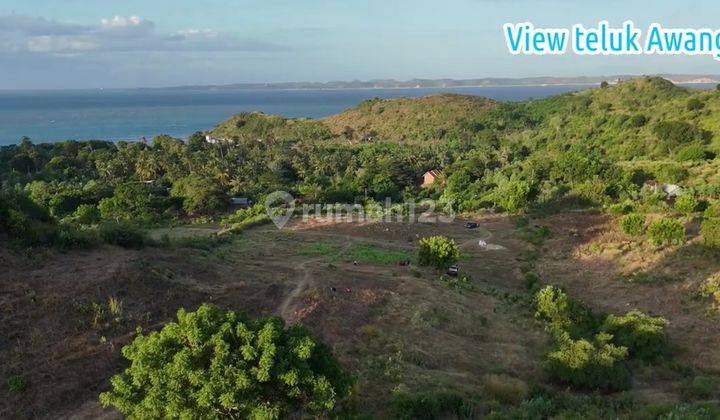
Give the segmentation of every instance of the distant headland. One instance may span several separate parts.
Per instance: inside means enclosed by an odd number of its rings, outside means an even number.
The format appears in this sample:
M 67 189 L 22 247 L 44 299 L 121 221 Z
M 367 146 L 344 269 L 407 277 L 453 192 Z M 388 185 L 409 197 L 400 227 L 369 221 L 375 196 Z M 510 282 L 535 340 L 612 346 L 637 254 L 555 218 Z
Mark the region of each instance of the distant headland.
M 392 79 L 379 79 L 363 81 L 357 80 L 347 81 L 313 82 L 242 83 L 219 85 L 190 85 L 161 88 L 143 88 L 143 90 L 157 89 L 186 90 L 208 89 L 215 90 L 258 90 L 262 89 L 279 90 L 304 89 L 308 90 L 337 89 L 381 89 L 438 88 L 487 87 L 526 86 L 571 85 L 585 85 L 596 84 L 606 81 L 610 83 L 642 77 L 647 75 L 628 75 L 589 76 L 567 77 L 551 77 L 502 78 L 494 77 L 467 79 L 414 79 L 403 81 Z M 651 76 L 662 77 L 676 84 L 703 84 L 720 83 L 720 75 L 655 74 Z

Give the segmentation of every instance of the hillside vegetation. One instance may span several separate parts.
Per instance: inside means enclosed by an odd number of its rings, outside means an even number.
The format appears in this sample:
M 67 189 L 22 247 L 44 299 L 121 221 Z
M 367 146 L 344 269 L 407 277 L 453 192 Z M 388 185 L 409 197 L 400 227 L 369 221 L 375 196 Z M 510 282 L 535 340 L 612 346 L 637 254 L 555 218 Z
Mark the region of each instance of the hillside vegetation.
M 7 198 L 24 194 L 47 211 L 53 220 L 67 224 L 99 223 L 103 220 L 141 220 L 149 222 L 222 212 L 228 196 L 248 197 L 257 201 L 274 190 L 285 190 L 310 202 L 352 202 L 362 200 L 433 198 L 462 212 L 489 208 L 507 211 L 556 211 L 568 207 L 593 206 L 658 207 L 652 192 L 643 188 L 645 181 L 678 184 L 697 199 L 712 202 L 720 197 L 720 168 L 716 158 L 720 143 L 720 91 L 689 91 L 660 78 L 642 78 L 586 91 L 519 103 L 500 103 L 481 98 L 447 94 L 415 99 L 371 100 L 341 114 L 323 120 L 291 119 L 257 113 L 240 113 L 208 133 L 220 143 L 205 143 L 205 133 L 197 133 L 187 142 L 160 135 L 151 143 L 70 142 L 35 145 L 26 138 L 20 145 L 3 147 L 0 153 L 0 174 Z M 31 230 L 23 220 L 38 217 L 18 202 L 1 205 L 0 210 L 13 215 L 4 222 L 3 232 L 20 237 Z M 442 170 L 443 178 L 429 189 L 420 188 L 422 173 L 432 169 Z M 42 234 L 33 233 L 35 243 L 54 236 L 45 227 Z M 133 200 L 137 193 L 148 199 Z
M 352 139 L 400 141 L 420 141 L 441 140 L 452 137 L 466 130 L 475 131 L 482 129 L 485 125 L 487 113 L 497 105 L 494 101 L 479 97 L 448 94 L 443 94 L 415 99 L 405 98 L 384 100 L 376 99 L 365 101 L 356 107 L 340 114 L 326 118 L 322 121 L 336 135 Z
M 505 103 L 476 97 L 446 94 L 414 99 L 371 100 L 322 121 L 243 112 L 185 141 L 162 135 L 149 142 L 70 141 L 36 145 L 28 138 L 0 150 L 0 260 L 7 262 L 0 305 L 8 310 L 4 324 L 9 345 L 0 346 L 7 386 L 0 391 L 0 416 L 39 415 L 57 417 L 104 390 L 103 404 L 135 417 L 183 416 L 281 418 L 294 415 L 396 418 L 718 418 L 720 393 L 719 354 L 720 270 L 720 92 L 682 89 L 661 78 L 644 78 L 539 100 Z M 355 203 L 367 213 L 385 214 L 379 204 L 389 198 L 399 222 L 341 224 L 293 219 L 284 230 L 259 227 L 285 208 L 265 209 L 265 198 L 282 190 L 308 204 Z M 465 214 L 450 223 L 406 223 L 411 201 L 436 200 L 437 208 Z M 440 171 L 435 183 L 422 187 L 425 171 Z

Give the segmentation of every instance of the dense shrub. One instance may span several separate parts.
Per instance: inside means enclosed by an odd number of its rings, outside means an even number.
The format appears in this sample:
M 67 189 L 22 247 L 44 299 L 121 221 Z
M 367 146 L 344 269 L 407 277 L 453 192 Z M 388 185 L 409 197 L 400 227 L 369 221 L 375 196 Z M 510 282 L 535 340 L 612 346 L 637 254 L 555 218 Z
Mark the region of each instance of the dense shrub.
M 701 110 L 704 106 L 703 102 L 697 98 L 693 98 L 689 99 L 686 106 L 688 110 L 693 111 L 697 110 Z
M 678 161 L 697 161 L 705 159 L 706 155 L 705 149 L 703 145 L 695 143 L 689 145 L 683 146 L 677 149 L 675 154 Z
M 540 284 L 540 277 L 536 273 L 532 272 L 526 272 L 523 276 L 523 285 L 527 290 L 532 292 L 536 291 Z
M 674 204 L 674 208 L 678 211 L 686 213 L 691 213 L 697 210 L 699 204 L 696 198 L 691 195 L 680 195 L 676 200 Z
M 455 241 L 443 236 L 434 236 L 421 239 L 419 245 L 418 264 L 426 266 L 432 266 L 438 269 L 446 269 L 456 263 L 459 257 L 459 249 Z
M 518 212 L 527 208 L 531 186 L 527 181 L 519 180 L 509 180 L 501 182 L 493 192 L 492 195 L 492 201 L 504 210 L 513 213 Z
M 12 375 L 7 380 L 7 386 L 10 391 L 16 393 L 22 392 L 26 389 L 27 385 L 23 377 L 16 375 Z
M 624 361 L 628 353 L 627 348 L 617 346 L 611 343 L 612 335 L 601 333 L 596 335 L 592 341 L 584 339 L 574 340 L 567 334 L 558 338 L 558 346 L 556 350 L 549 352 L 542 366 L 553 380 L 581 389 L 611 391 L 618 391 L 628 389 L 631 383 L 631 374 Z
M 669 163 L 663 162 L 652 166 L 651 169 L 654 177 L 659 181 L 665 183 L 678 183 L 688 178 L 689 174 L 688 170 L 678 163 Z
M 128 222 L 108 222 L 103 224 L 99 228 L 99 235 L 102 240 L 107 243 L 127 248 L 141 248 L 146 242 L 146 237 L 143 231 Z
M 99 210 L 97 206 L 89 204 L 83 204 L 78 207 L 70 217 L 72 221 L 81 224 L 85 225 L 89 225 L 97 223 L 101 220 L 101 215 Z
M 686 233 L 684 225 L 679 221 L 668 219 L 660 219 L 650 224 L 647 231 L 652 241 L 657 247 L 665 244 L 680 244 L 684 242 Z
M 673 147 L 685 143 L 696 141 L 706 142 L 712 137 L 712 133 L 706 130 L 697 127 L 684 121 L 661 121 L 654 126 L 653 130 L 660 140 L 664 141 L 668 146 Z
M 705 218 L 716 218 L 720 217 L 720 202 L 716 201 L 711 204 L 705 209 L 703 214 Z
M 720 248 L 720 218 L 705 219 L 701 225 L 701 229 L 700 233 L 706 246 L 714 248 Z
M 116 188 L 112 197 L 102 199 L 99 203 L 98 206 L 102 218 L 117 221 L 127 220 L 146 221 L 151 221 L 157 218 L 169 205 L 169 200 L 165 197 L 159 194 L 157 190 L 146 184 L 135 182 L 129 182 L 120 185 Z
M 647 123 L 648 119 L 645 115 L 640 114 L 636 114 L 631 117 L 628 122 L 631 127 L 638 128 L 643 126 Z
M 685 387 L 683 391 L 684 394 L 691 399 L 706 400 L 712 398 L 718 390 L 718 381 L 716 378 L 705 376 L 695 376 Z
M 112 390 L 100 395 L 100 401 L 105 407 L 112 406 L 130 418 L 231 418 L 278 419 L 302 411 L 320 416 L 333 410 L 348 393 L 351 381 L 334 358 L 327 346 L 313 338 L 304 327 L 296 326 L 285 329 L 281 320 L 276 318 L 251 319 L 231 311 L 224 311 L 210 305 L 203 305 L 195 312 L 178 311 L 177 322 L 166 325 L 161 331 L 139 336 L 121 351 L 131 364 L 123 373 L 112 378 Z
M 203 178 L 195 175 L 191 175 L 180 179 L 175 182 L 171 190 L 171 196 L 182 200 L 185 212 L 189 214 L 203 214 L 212 213 L 227 208 L 229 204 L 228 197 L 220 188 L 217 182 L 207 178 Z
M 0 233 L 25 245 L 51 245 L 56 237 L 57 229 L 46 209 L 38 205 L 20 190 L 0 188 Z
M 666 353 L 667 347 L 667 338 L 664 330 L 668 323 L 665 319 L 656 317 L 649 316 L 639 311 L 632 311 L 623 316 L 608 315 L 603 325 L 602 330 L 612 335 L 614 344 L 627 347 L 630 357 L 645 360 L 652 360 Z
M 92 245 L 95 241 L 95 236 L 93 235 L 93 231 L 85 230 L 81 230 L 72 226 L 68 226 L 64 225 L 59 227 L 53 241 L 54 245 L 62 249 L 66 249 L 83 248 Z
M 591 337 L 599 327 L 601 318 L 579 302 L 568 297 L 566 293 L 556 286 L 549 285 L 538 291 L 535 296 L 536 317 L 547 322 L 548 331 L 555 336 L 559 336 L 565 333 L 569 333 L 572 338 L 583 337 Z
M 570 321 L 569 317 L 570 309 L 569 297 L 559 288 L 555 286 L 549 285 L 537 292 L 535 296 L 536 312 L 537 317 L 549 323 L 556 324 L 560 326 L 566 326 Z
M 477 418 L 476 411 L 474 404 L 459 394 L 448 392 L 441 393 L 402 393 L 394 395 L 393 402 L 395 418 L 406 420 L 433 420 L 449 416 L 460 419 L 468 419 Z
M 640 214 L 635 213 L 631 213 L 623 217 L 620 221 L 620 225 L 623 232 L 629 235 L 638 236 L 642 234 L 645 228 L 645 216 Z
M 223 218 L 222 220 L 224 224 L 230 225 L 243 222 L 253 217 L 265 214 L 267 210 L 262 203 L 258 203 L 250 207 L 238 210 L 232 214 Z

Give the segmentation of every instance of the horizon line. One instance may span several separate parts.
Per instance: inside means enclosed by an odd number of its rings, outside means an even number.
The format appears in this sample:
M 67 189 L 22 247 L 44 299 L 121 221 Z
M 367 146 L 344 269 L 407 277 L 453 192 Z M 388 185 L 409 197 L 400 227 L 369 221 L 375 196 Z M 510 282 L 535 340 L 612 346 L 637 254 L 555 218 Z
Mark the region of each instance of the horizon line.
M 613 82 L 629 78 L 654 77 L 662 77 L 676 84 L 705 84 L 720 83 L 720 74 L 666 73 L 638 74 L 629 73 L 594 76 L 537 76 L 515 77 L 499 77 L 495 76 L 471 78 L 415 78 L 403 80 L 388 78 L 341 80 L 333 80 L 321 82 L 299 81 L 251 82 L 241 82 L 218 84 L 190 84 L 159 86 L 116 87 L 56 88 L 32 88 L 6 89 L 0 88 L 0 92 L 51 92 L 74 91 L 121 91 L 144 90 L 176 90 L 209 89 L 266 90 L 331 90 L 374 89 L 453 88 L 476 87 L 548 86 L 589 85 L 604 81 Z M 418 83 L 443 83 L 441 82 L 455 83 L 459 84 L 450 86 L 419 85 Z M 512 84 L 513 81 L 535 81 L 535 83 Z M 476 84 L 469 83 L 485 81 L 490 83 Z M 673 80 L 673 78 L 687 78 L 690 80 Z M 417 86 L 408 86 L 414 82 Z M 359 86 L 372 84 L 376 86 Z M 377 85 L 383 83 L 389 86 Z M 508 83 L 497 83 L 501 81 Z

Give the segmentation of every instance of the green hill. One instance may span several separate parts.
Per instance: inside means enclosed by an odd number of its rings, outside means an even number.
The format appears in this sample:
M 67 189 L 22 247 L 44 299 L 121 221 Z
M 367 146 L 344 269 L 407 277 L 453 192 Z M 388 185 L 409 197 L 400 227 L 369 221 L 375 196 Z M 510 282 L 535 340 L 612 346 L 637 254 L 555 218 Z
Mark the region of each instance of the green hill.
M 475 127 L 482 124 L 489 111 L 495 107 L 496 103 L 489 99 L 474 96 L 442 94 L 422 98 L 376 99 L 365 101 L 356 107 L 337 115 L 322 120 L 334 134 L 356 139 L 399 141 L 416 141 L 439 140 L 450 136 L 460 130 Z
M 291 119 L 273 115 L 269 115 L 259 112 L 249 112 L 237 114 L 214 128 L 209 133 L 213 138 L 232 140 L 261 140 L 265 141 L 279 139 L 288 139 L 305 140 L 309 139 L 318 140 L 329 138 L 333 135 L 328 128 L 319 121 L 307 119 Z

